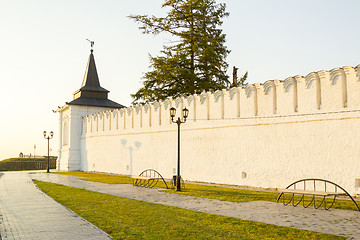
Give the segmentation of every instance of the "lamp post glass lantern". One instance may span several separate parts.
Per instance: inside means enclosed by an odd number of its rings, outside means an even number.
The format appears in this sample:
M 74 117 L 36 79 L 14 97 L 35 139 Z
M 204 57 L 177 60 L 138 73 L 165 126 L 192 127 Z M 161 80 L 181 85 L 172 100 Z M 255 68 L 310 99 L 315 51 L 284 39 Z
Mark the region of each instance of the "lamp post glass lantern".
M 178 126 L 178 153 L 177 166 L 176 185 L 176 191 L 181 191 L 180 180 L 180 125 L 183 123 L 185 123 L 189 113 L 189 110 L 186 108 L 183 109 L 183 122 L 180 117 L 175 121 L 174 122 L 174 118 L 176 114 L 176 109 L 172 107 L 170 110 L 170 114 L 172 122 L 177 124 Z
M 49 151 L 50 149 L 49 144 L 49 140 L 53 138 L 53 131 L 50 132 L 50 136 L 47 136 L 47 132 L 45 130 L 43 133 L 44 138 L 48 140 L 48 150 L 47 165 L 47 173 L 51 172 L 49 170 L 50 161 L 49 163 L 49 156 L 50 158 Z

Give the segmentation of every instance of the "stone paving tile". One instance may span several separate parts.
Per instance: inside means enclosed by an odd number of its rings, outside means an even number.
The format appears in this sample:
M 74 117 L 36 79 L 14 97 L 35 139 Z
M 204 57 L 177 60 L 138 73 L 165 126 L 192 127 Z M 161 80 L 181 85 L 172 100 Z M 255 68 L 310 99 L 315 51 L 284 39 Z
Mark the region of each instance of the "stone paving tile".
M 33 173 L 30 177 L 43 181 L 51 182 L 73 187 L 82 188 L 93 191 L 149 202 L 178 207 L 186 209 L 249 220 L 289 227 L 296 228 L 349 237 L 348 239 L 360 239 L 360 213 L 356 211 L 340 210 L 335 209 L 327 210 L 288 206 L 286 207 L 279 203 L 266 202 L 262 201 L 237 203 L 175 194 L 167 193 L 157 189 L 152 189 L 137 187 L 127 184 L 108 184 L 84 181 L 79 178 L 71 176 L 40 173 Z
M 86 239 L 92 240 L 111 239 L 107 234 L 58 203 L 38 189 L 33 183 L 28 172 L 8 172 L 0 175 L 0 231 L 2 239 L 16 240 L 21 239 L 31 240 L 34 239 L 49 240 L 57 239 L 82 240 Z

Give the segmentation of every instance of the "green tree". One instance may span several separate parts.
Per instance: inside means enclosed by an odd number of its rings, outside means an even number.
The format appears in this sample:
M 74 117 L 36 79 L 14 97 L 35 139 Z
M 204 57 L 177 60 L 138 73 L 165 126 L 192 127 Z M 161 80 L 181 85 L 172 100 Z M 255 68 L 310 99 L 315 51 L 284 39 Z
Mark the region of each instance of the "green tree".
M 165 17 L 159 17 L 144 15 L 130 15 L 129 17 L 141 25 L 139 28 L 144 34 L 155 34 L 166 33 L 170 34 L 175 41 L 163 47 L 161 51 L 161 55 L 154 57 L 150 55 L 150 63 L 151 71 L 145 73 L 143 82 L 144 86 L 135 93 L 131 95 L 134 103 L 143 102 L 148 102 L 165 99 L 168 97 L 176 97 L 184 95 L 197 94 L 205 91 L 221 89 L 229 87 L 230 83 L 226 74 L 226 70 L 229 65 L 224 61 L 230 52 L 225 45 L 225 35 L 219 27 L 223 24 L 222 19 L 230 14 L 225 11 L 226 4 L 218 4 L 213 0 L 166 0 L 162 7 L 168 7 L 170 9 Z

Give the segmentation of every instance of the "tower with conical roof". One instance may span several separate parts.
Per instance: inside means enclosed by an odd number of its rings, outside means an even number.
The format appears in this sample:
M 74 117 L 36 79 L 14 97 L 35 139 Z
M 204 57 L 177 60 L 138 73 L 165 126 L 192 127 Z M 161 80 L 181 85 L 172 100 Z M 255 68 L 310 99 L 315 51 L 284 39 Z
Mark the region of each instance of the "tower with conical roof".
M 119 104 L 108 99 L 108 95 L 109 91 L 101 87 L 100 84 L 96 67 L 93 53 L 93 49 L 91 49 L 91 53 L 89 57 L 84 77 L 81 88 L 73 93 L 75 99 L 68 103 L 68 105 L 89 106 L 103 107 L 112 108 L 120 108 L 125 107 Z
M 59 136 L 59 154 L 57 166 L 57 170 L 73 171 L 80 170 L 82 165 L 81 156 L 81 142 L 80 142 L 82 127 L 82 117 L 95 113 L 115 109 L 123 108 L 124 106 L 108 99 L 108 95 L 109 91 L 102 87 L 101 87 L 96 67 L 92 47 L 88 61 L 83 81 L 80 89 L 79 89 L 73 93 L 73 100 L 66 103 L 63 107 L 59 107 L 57 111 L 59 114 Z M 91 46 L 93 46 L 93 41 Z

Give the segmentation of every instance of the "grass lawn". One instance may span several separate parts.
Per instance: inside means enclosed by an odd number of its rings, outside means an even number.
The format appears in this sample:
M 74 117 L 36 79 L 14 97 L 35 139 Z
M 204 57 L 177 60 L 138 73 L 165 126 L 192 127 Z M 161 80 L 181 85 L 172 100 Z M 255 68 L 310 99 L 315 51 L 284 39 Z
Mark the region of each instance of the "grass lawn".
M 101 193 L 44 182 L 34 180 L 40 189 L 60 203 L 71 209 L 76 213 L 100 228 L 116 239 L 228 239 L 346 239 L 341 237 L 313 232 L 243 220 L 227 217 L 193 211 L 157 204 L 128 199 Z
M 237 202 L 260 201 L 265 201 L 276 202 L 277 197 L 279 196 L 279 192 L 257 191 L 245 189 L 233 188 L 217 186 L 213 186 L 198 184 L 190 184 L 186 183 L 185 188 L 183 188 L 181 192 L 176 192 L 174 193 L 192 196 L 228 201 Z M 132 180 L 130 177 L 118 175 L 84 172 L 62 172 L 54 174 L 61 174 L 74 176 L 83 177 L 83 180 L 106 183 L 113 184 L 131 184 Z M 333 208 L 339 209 L 354 210 L 358 210 L 352 201 L 346 200 L 336 199 Z M 160 180 L 156 186 L 156 187 L 165 188 L 165 186 Z M 316 202 L 319 203 L 321 202 L 321 198 L 316 198 Z M 305 203 L 310 201 L 310 197 L 306 197 Z M 172 190 L 163 190 L 166 191 L 174 191 Z M 167 185 L 170 186 L 170 183 Z M 360 202 L 357 204 L 360 205 Z
M 113 184 L 132 184 L 132 180 L 130 177 L 126 176 L 111 174 L 106 174 L 87 172 L 52 172 L 52 174 L 68 175 L 73 176 L 80 177 L 84 180 L 89 181 L 104 183 Z

